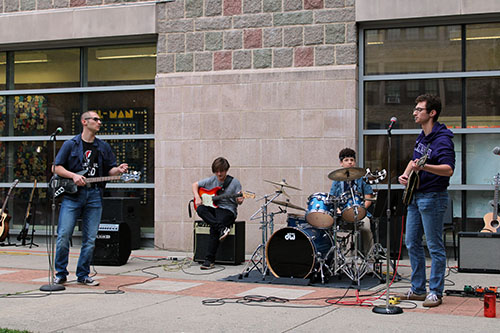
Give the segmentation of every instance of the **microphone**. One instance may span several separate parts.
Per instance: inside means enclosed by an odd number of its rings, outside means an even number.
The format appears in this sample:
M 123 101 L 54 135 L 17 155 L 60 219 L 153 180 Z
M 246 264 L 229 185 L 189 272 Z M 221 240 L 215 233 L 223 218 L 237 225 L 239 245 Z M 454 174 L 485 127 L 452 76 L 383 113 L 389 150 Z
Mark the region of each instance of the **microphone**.
M 62 127 L 58 127 L 51 135 L 51 137 L 53 137 L 57 135 L 62 133 L 63 131 Z
M 393 126 L 397 121 L 397 119 L 394 115 L 390 120 L 390 125 L 389 123 L 388 131 L 391 131 Z
M 494 153 L 492 154 L 499 155 L 500 155 L 500 147 L 495 147 L 492 152 Z

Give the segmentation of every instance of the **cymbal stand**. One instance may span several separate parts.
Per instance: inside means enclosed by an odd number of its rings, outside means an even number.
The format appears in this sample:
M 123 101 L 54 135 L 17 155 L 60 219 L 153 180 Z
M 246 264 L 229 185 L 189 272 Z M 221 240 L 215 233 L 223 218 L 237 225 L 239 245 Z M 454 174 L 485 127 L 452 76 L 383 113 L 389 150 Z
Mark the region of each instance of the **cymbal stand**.
M 262 237 L 261 242 L 254 251 L 251 257 L 240 274 L 238 279 L 241 279 L 248 276 L 251 271 L 255 269 L 262 275 L 262 280 L 264 280 L 268 272 L 268 267 L 265 255 L 265 250 L 268 239 L 268 234 L 273 233 L 274 227 L 274 215 L 284 213 L 287 211 L 280 208 L 280 212 L 267 214 L 267 206 L 280 195 L 281 195 L 282 191 L 277 191 L 273 194 L 265 195 L 256 201 L 264 199 L 264 203 L 250 218 L 250 220 L 254 220 L 259 219 L 258 214 L 261 214 L 260 220 L 261 226 L 260 226 Z
M 369 264 L 368 267 L 369 271 L 371 272 L 383 282 L 382 273 L 382 262 L 386 257 L 386 251 L 380 243 L 379 236 L 379 218 L 374 217 L 373 220 L 375 224 L 375 242 L 369 251 L 367 255 L 367 262 L 373 262 L 373 269 Z

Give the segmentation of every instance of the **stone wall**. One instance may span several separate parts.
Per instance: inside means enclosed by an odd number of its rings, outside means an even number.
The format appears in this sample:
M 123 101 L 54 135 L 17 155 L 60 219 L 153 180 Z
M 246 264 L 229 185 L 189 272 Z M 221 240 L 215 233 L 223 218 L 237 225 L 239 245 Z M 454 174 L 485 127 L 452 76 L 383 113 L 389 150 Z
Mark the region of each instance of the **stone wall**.
M 356 34 L 354 0 L 178 0 L 174 2 L 159 4 L 158 17 L 158 62 L 157 69 L 159 73 L 188 72 L 199 72 L 229 70 L 304 67 L 355 64 L 357 60 Z

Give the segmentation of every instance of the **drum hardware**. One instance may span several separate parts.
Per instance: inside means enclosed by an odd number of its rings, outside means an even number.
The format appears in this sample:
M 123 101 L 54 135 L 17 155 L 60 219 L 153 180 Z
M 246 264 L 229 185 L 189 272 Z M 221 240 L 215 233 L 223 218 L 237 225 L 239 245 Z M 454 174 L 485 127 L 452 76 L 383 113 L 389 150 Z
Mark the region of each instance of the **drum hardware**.
M 333 171 L 328 174 L 328 178 L 332 180 L 339 181 L 348 181 L 357 179 L 362 177 L 365 176 L 366 172 L 363 168 L 355 167 L 351 167 L 349 168 L 344 168 L 338 169 Z
M 289 208 L 291 208 L 299 210 L 305 211 L 307 210 L 299 206 L 295 205 L 291 203 L 287 200 L 288 201 L 283 201 L 273 200 L 272 202 L 275 204 Z

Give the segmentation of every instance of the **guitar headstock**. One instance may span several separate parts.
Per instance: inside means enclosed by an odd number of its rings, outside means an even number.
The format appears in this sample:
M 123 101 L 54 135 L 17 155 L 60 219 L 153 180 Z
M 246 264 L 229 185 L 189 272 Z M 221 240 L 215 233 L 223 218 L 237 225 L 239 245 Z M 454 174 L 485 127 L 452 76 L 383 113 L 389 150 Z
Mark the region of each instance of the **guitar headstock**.
M 249 198 L 254 199 L 256 195 L 255 194 L 255 193 L 247 191 L 242 191 L 242 197 L 245 198 Z
M 366 170 L 367 171 L 364 177 L 368 183 L 369 182 L 371 184 L 376 184 L 385 179 L 387 175 L 387 171 L 384 169 L 380 171 L 379 170 L 375 170 L 373 173 L 368 167 Z
M 121 175 L 120 178 L 123 182 L 137 182 L 140 180 L 141 176 L 141 172 L 137 171 L 132 171 L 132 172 L 124 174 Z

